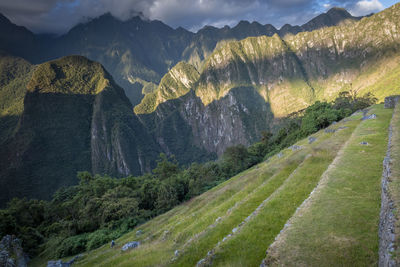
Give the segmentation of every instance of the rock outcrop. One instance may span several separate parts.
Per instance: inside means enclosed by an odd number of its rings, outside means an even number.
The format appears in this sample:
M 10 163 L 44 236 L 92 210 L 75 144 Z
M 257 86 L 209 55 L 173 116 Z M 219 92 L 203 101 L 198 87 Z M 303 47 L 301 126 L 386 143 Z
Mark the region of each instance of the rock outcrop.
M 22 245 L 22 241 L 14 236 L 12 235 L 6 235 L 1 239 L 0 244 L 0 266 L 9 267 L 27 267 L 28 265 L 29 257 L 23 252 Z
M 0 150 L 0 201 L 2 205 L 12 197 L 49 198 L 54 191 L 62 186 L 69 186 L 78 183 L 76 176 L 77 171 L 87 170 L 99 174 L 107 174 L 118 177 L 130 175 L 137 175 L 151 170 L 152 165 L 158 154 L 159 149 L 138 119 L 132 111 L 132 107 L 122 88 L 115 84 L 112 78 L 101 65 L 80 56 L 71 56 L 42 64 L 37 66 L 28 85 L 28 89 L 24 101 L 23 111 L 14 134 Z

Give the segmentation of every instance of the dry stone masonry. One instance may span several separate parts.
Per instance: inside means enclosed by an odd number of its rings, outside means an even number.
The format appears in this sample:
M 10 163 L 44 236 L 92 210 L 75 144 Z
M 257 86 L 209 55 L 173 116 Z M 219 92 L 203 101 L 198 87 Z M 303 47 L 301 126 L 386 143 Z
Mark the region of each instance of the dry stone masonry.
M 394 203 L 391 197 L 389 190 L 391 179 L 391 153 L 392 145 L 393 123 L 393 118 L 389 130 L 389 135 L 387 152 L 383 162 L 382 186 L 381 199 L 381 206 L 379 230 L 379 266 L 396 266 L 396 263 L 392 255 L 395 249 L 395 227 L 396 219 L 394 215 L 395 211 Z M 399 107 L 397 104 L 400 98 L 399 96 L 393 96 L 385 98 L 385 108 L 395 108 L 393 116 L 398 112 Z

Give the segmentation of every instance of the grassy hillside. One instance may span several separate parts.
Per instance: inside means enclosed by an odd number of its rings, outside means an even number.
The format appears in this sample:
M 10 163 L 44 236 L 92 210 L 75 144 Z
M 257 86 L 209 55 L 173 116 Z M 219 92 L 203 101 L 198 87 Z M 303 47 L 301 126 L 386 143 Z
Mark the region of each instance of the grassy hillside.
M 275 266 L 290 266 L 294 263 L 309 266 L 325 266 L 329 265 L 344 266 L 376 266 L 378 259 L 378 230 L 380 206 L 382 162 L 385 155 L 388 136 L 388 128 L 392 110 L 375 109 L 371 111 L 378 116 L 378 120 L 366 120 L 356 129 L 348 140 L 346 145 L 331 167 L 327 170 L 313 194 L 301 207 L 292 218 L 285 229 L 270 248 L 266 260 L 267 264 Z M 363 146 L 362 142 L 368 142 Z
M 258 266 L 265 257 L 265 252 L 294 213 L 295 217 L 305 208 L 302 204 L 310 196 L 323 198 L 330 209 L 318 209 L 307 218 L 311 221 L 324 220 L 319 224 L 313 223 L 308 227 L 318 226 L 318 230 L 322 232 L 327 226 L 338 237 L 327 235 L 328 241 L 334 242 L 345 240 L 344 230 L 351 242 L 343 242 L 349 252 L 336 259 L 338 263 L 351 261 L 363 265 L 369 265 L 377 261 L 377 232 L 379 219 L 381 163 L 384 156 L 387 139 L 387 131 L 392 111 L 376 104 L 367 114 L 377 114 L 377 119 L 361 120 L 364 114 L 360 112 L 313 135 L 317 140 L 311 143 L 306 139 L 287 149 L 205 193 L 142 225 L 116 241 L 117 246 L 111 249 L 106 245 L 85 255 L 77 262 L 77 266 L 153 266 L 157 265 L 192 266 L 201 260 L 201 264 L 211 263 L 217 266 Z M 142 242 L 138 248 L 123 252 L 119 249 L 126 243 L 133 240 Z M 343 216 L 343 220 L 334 220 L 325 213 L 331 210 L 338 216 Z M 320 251 L 336 255 L 342 247 L 338 246 L 336 251 L 327 249 Z M 315 253 L 315 247 L 304 246 L 304 250 Z M 331 188 L 325 185 L 327 180 L 332 184 Z M 361 145 L 360 141 L 367 141 L 368 145 Z M 366 234 L 360 235 L 359 227 Z M 306 236 L 304 238 L 311 238 L 316 235 Z M 330 224 L 322 223 L 329 220 Z

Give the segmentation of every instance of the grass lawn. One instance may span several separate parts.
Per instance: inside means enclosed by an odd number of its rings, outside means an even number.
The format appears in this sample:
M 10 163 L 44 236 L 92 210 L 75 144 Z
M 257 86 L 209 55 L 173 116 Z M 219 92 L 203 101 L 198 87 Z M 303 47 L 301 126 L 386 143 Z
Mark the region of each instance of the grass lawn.
M 326 182 L 322 183 L 313 195 L 308 204 L 301 208 L 291 221 L 291 225 L 270 248 L 266 260 L 270 264 L 280 266 L 291 266 L 295 264 L 299 266 L 376 266 L 378 258 L 378 230 L 380 206 L 382 163 L 387 148 L 388 128 L 392 113 L 391 109 L 384 109 L 382 105 L 375 105 L 369 113 L 377 114 L 377 119 L 367 120 L 360 123 L 349 140 L 348 144 L 344 149 L 336 163 L 327 175 Z M 360 145 L 364 140 L 369 145 Z

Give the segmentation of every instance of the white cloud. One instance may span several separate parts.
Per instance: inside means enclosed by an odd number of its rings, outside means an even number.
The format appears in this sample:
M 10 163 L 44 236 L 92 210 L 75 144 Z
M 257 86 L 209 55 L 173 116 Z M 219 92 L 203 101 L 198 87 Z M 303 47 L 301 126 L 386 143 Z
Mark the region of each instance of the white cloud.
M 378 0 L 360 0 L 362 1 L 358 1 L 350 11 L 352 14 L 352 15 L 356 16 L 369 15 L 367 14 L 378 12 L 384 9 L 384 7 L 380 1 Z
M 331 4 L 330 3 L 327 3 L 323 4 L 323 6 L 326 10 L 327 9 L 331 8 Z

